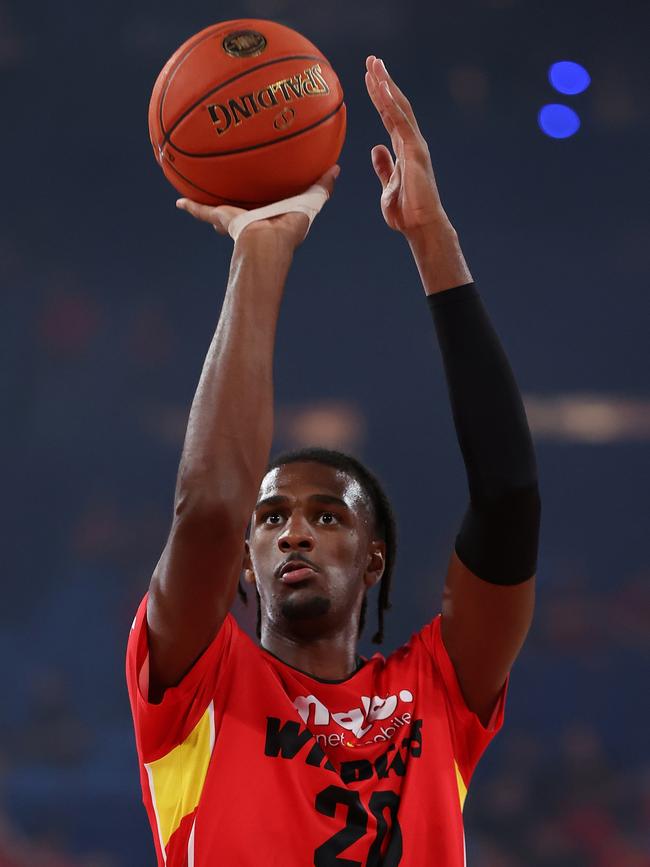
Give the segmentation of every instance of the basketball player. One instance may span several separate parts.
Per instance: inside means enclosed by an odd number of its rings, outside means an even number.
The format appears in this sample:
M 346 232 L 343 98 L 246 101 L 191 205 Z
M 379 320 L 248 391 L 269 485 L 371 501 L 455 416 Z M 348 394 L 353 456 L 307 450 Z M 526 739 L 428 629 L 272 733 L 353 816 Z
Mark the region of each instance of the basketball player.
M 354 458 L 318 449 L 281 456 L 267 468 L 273 429 L 272 367 L 275 331 L 285 281 L 294 252 L 309 230 L 303 200 L 256 214 L 181 200 L 180 206 L 224 234 L 239 220 L 226 297 L 191 409 L 177 482 L 172 529 L 132 628 L 127 655 L 127 672 L 145 804 L 152 827 L 159 865 L 171 867 L 358 867 L 459 867 L 464 864 L 463 804 L 472 773 L 485 747 L 502 725 L 507 678 L 532 618 L 539 512 L 535 459 L 521 399 L 501 345 L 489 321 L 438 193 L 429 155 L 411 107 L 378 58 L 369 57 L 366 78 L 368 92 L 390 135 L 394 156 L 382 145 L 373 148 L 372 161 L 382 186 L 381 206 L 387 225 L 405 235 L 417 263 L 441 349 L 459 441 L 468 476 L 470 501 L 449 562 L 441 611 L 393 655 L 360 658 L 355 649 L 365 619 L 367 590 L 379 583 L 380 642 L 395 552 L 394 521 L 378 481 Z M 244 584 L 258 596 L 258 645 L 249 639 L 229 612 L 243 571 Z M 320 184 L 331 194 L 337 168 L 326 174 Z

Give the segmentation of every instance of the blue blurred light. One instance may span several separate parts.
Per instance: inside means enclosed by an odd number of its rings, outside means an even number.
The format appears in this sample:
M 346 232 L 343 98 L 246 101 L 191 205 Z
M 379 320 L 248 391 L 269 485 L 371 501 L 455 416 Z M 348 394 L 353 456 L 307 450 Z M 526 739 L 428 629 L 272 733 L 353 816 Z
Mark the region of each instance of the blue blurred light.
M 550 82 L 555 89 L 561 93 L 570 95 L 574 95 L 582 92 L 588 88 L 591 82 L 589 74 L 585 68 L 579 64 L 571 61 L 561 61 L 552 64 L 549 69 L 548 76 Z
M 560 139 L 568 138 L 576 133 L 580 127 L 580 119 L 576 112 L 567 106 L 559 104 L 549 104 L 542 107 L 538 116 L 538 122 L 540 127 L 544 133 L 553 138 Z

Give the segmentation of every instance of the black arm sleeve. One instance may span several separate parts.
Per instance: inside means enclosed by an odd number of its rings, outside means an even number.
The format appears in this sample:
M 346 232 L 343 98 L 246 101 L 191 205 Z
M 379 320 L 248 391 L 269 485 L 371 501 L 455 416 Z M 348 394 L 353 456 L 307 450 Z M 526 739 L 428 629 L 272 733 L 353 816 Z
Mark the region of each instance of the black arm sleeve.
M 456 430 L 468 478 L 470 503 L 454 546 L 458 557 L 475 575 L 490 583 L 508 585 L 519 584 L 535 575 L 540 521 L 540 503 L 534 450 L 520 393 L 504 351 L 473 283 L 427 296 L 442 355 Z

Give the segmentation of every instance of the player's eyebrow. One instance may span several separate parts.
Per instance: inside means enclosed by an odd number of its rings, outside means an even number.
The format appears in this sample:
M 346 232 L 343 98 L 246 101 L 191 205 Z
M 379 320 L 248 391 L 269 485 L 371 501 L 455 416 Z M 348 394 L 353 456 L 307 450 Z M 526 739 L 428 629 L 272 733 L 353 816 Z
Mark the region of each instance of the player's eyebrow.
M 321 494 L 313 494 L 308 499 L 313 502 L 317 502 L 326 505 L 334 505 L 349 510 L 348 504 L 341 498 L 333 495 Z
M 272 496 L 260 499 L 255 506 L 255 510 L 265 506 L 271 506 L 280 505 L 287 502 L 288 498 L 280 495 Z
M 349 505 L 341 498 L 333 495 L 325 494 L 313 494 L 308 497 L 309 501 L 327 505 L 334 505 L 349 511 Z M 290 498 L 280 495 L 275 495 L 263 498 L 258 501 L 255 506 L 256 511 L 263 507 L 279 506 L 287 503 Z

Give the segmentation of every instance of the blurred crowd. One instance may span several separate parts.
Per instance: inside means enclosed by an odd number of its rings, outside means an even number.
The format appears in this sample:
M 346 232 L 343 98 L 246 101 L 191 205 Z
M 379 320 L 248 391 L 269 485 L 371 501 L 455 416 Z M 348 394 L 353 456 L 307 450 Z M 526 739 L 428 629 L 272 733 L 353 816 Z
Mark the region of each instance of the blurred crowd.
M 595 724 L 571 724 L 551 739 L 532 738 L 524 734 L 505 734 L 498 772 L 485 777 L 474 791 L 467 811 L 468 849 L 471 854 L 470 863 L 482 867 L 635 867 L 650 866 L 650 766 L 619 763 L 607 751 Z M 621 721 L 621 737 L 626 735 Z

